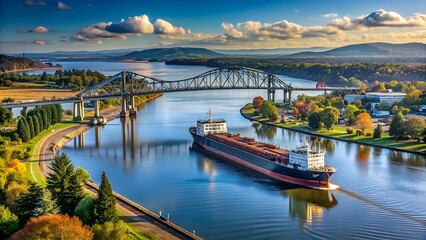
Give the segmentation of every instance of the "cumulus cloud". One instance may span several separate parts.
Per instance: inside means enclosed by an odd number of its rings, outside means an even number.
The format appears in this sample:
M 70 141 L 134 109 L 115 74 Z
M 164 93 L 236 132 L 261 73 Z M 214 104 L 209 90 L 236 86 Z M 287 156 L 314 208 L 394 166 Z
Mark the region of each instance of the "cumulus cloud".
M 121 40 L 125 40 L 128 38 L 123 34 L 115 33 L 107 31 L 106 27 L 111 25 L 112 23 L 110 22 L 106 23 L 102 22 L 84 28 L 78 31 L 71 39 L 74 41 L 79 41 L 86 42 L 90 43 L 103 44 L 103 40 L 109 40 L 116 39 Z
M 174 26 L 170 23 L 166 21 L 158 18 L 154 24 L 154 33 L 157 34 L 189 34 L 191 33 L 190 30 L 185 30 L 184 28 L 180 27 L 176 27 Z
M 411 17 L 405 18 L 395 12 L 380 9 L 369 14 L 361 16 L 351 19 L 348 17 L 338 18 L 331 21 L 328 25 L 344 30 L 355 30 L 368 28 L 375 27 L 419 27 L 426 26 L 426 15 L 424 14 L 418 13 Z
M 222 23 L 221 25 L 222 29 L 226 32 L 226 34 L 228 37 L 236 39 L 247 38 L 247 36 L 241 32 L 235 29 L 233 25 L 234 24 L 228 23 Z
M 334 18 L 338 17 L 338 14 L 336 13 L 325 13 L 327 14 L 323 14 L 322 17 L 327 18 Z
M 181 42 L 194 44 L 198 45 L 217 44 L 225 44 L 229 43 L 227 40 L 227 36 L 224 34 L 211 34 L 201 33 L 197 33 L 189 36 L 185 35 L 160 35 L 161 40 L 162 39 L 169 40 L 176 42 Z
M 103 40 L 112 39 L 116 39 L 123 40 L 127 39 L 127 35 L 132 34 L 140 35 L 141 34 L 158 34 L 162 35 L 169 34 L 174 34 L 179 35 L 190 34 L 190 30 L 187 30 L 182 27 L 175 27 L 169 22 L 162 19 L 157 19 L 153 25 L 146 14 L 140 16 L 128 17 L 127 19 L 123 19 L 117 23 L 107 22 L 109 23 L 98 23 L 84 28 L 78 31 L 72 38 L 73 41 L 79 41 L 102 44 Z
M 26 0 L 25 0 L 25 4 L 31 6 L 46 6 L 47 4 L 47 2 L 40 1 Z
M 59 1 L 57 5 L 57 8 L 63 10 L 67 10 L 72 8 L 68 5 L 66 5 L 66 4 Z
M 32 29 L 26 30 L 20 30 L 16 32 L 23 33 L 45 33 L 49 32 L 49 28 L 48 30 L 47 28 L 43 26 L 39 26 Z

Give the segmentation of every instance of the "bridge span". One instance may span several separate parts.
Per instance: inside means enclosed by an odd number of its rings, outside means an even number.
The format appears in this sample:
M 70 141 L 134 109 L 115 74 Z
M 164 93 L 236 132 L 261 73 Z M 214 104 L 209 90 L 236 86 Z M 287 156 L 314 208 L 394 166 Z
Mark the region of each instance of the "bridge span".
M 124 117 L 136 113 L 134 101 L 134 96 L 159 93 L 186 91 L 216 90 L 257 89 L 262 89 L 267 90 L 267 99 L 275 102 L 275 92 L 282 89 L 284 95 L 283 102 L 288 102 L 292 105 L 292 91 L 353 91 L 360 88 L 348 87 L 327 87 L 305 88 L 295 87 L 281 80 L 275 75 L 254 69 L 233 67 L 235 68 L 220 68 L 211 70 L 191 78 L 179 80 L 168 81 L 131 72 L 123 71 L 82 91 L 74 97 L 50 99 L 38 101 L 34 101 L 7 103 L 1 103 L 0 105 L 9 108 L 23 108 L 24 116 L 29 107 L 51 104 L 74 103 L 73 114 L 75 120 L 82 120 L 84 117 L 84 102 L 90 101 L 94 102 L 95 110 L 94 117 L 99 117 L 99 101 L 114 98 L 122 98 L 122 110 L 120 116 Z

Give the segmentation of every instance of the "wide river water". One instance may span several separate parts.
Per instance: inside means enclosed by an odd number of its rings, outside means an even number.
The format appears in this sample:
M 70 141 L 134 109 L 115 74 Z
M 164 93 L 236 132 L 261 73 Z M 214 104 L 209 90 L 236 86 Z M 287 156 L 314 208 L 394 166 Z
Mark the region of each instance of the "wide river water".
M 109 122 L 106 126 L 93 128 L 65 146 L 62 151 L 68 154 L 75 165 L 87 169 L 93 181 L 99 184 L 102 172 L 106 172 L 114 190 L 155 212 L 169 213 L 173 222 L 207 239 L 415 239 L 426 239 L 426 157 L 327 139 L 320 139 L 322 147 L 326 149 L 326 163 L 338 168 L 332 178 L 332 182 L 340 186 L 340 190 L 331 192 L 292 187 L 277 183 L 263 176 L 191 148 L 192 140 L 187 128 L 194 125 L 196 120 L 205 118 L 205 114 L 210 107 L 216 117 L 226 118 L 230 132 L 256 138 L 260 141 L 275 143 L 283 147 L 294 147 L 308 136 L 303 134 L 273 127 L 253 124 L 240 115 L 239 109 L 257 95 L 266 97 L 266 91 L 244 90 L 217 90 L 211 91 L 168 93 L 140 108 L 137 117 L 123 122 L 119 119 Z M 67 62 L 61 62 L 64 69 L 76 68 L 97 70 L 110 76 L 124 70 L 168 80 L 188 78 L 211 69 L 199 66 L 170 66 L 163 63 Z M 315 86 L 314 81 L 278 76 L 283 80 L 297 86 Z

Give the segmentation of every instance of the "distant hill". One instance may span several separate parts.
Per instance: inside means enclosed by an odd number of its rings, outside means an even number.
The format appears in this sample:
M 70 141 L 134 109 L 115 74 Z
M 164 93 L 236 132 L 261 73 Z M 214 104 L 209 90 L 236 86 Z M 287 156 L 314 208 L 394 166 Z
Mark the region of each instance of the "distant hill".
M 161 60 L 168 60 L 182 58 L 213 58 L 224 57 L 225 55 L 208 49 L 202 48 L 177 47 L 176 47 L 171 48 L 158 48 L 136 51 L 129 53 L 118 58 L 123 59 L 129 59 L 136 60 L 151 59 L 160 61 Z
M 358 44 L 341 47 L 326 51 L 320 52 L 313 52 L 311 51 L 303 52 L 287 55 L 285 57 L 311 58 L 326 57 L 426 57 L 426 44 L 420 43 L 395 44 L 383 43 L 370 43 L 368 44 Z
M 29 58 L 19 57 L 15 57 L 11 56 L 3 55 L 0 54 L 0 72 L 4 72 L 17 70 L 33 68 L 44 68 L 49 67 L 49 66 L 39 61 L 30 59 Z

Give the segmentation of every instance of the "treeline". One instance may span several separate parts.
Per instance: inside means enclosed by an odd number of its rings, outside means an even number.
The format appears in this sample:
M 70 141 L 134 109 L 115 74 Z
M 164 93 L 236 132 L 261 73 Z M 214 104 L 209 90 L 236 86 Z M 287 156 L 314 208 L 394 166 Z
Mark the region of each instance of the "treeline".
M 10 73 L 0 74 L 0 86 L 11 87 L 15 81 L 16 82 L 37 83 L 46 84 L 52 88 L 71 89 L 76 90 L 80 90 L 87 87 L 94 85 L 103 80 L 107 79 L 108 77 L 101 73 L 97 71 L 85 70 L 73 69 L 71 70 L 58 70 L 52 75 L 50 75 L 45 72 L 41 75 L 16 74 Z
M 23 57 L 14 57 L 0 54 L 0 72 L 4 72 L 8 71 L 24 69 L 29 68 L 40 68 L 49 67 L 49 65 L 47 65 L 39 61 Z
M 215 59 L 179 59 L 167 61 L 166 64 L 187 65 L 201 65 L 211 67 L 245 67 L 257 69 L 274 74 L 284 75 L 316 81 L 320 80 L 331 86 L 359 86 L 365 82 L 383 81 L 388 82 L 393 80 L 402 81 L 426 81 L 426 65 L 412 66 L 398 64 L 380 63 L 347 63 L 341 64 L 306 62 L 302 58 L 299 62 L 297 59 L 261 59 L 239 58 L 217 58 Z
M 82 168 L 75 169 L 69 158 L 64 154 L 55 157 L 46 180 L 47 186 L 42 186 L 36 183 L 29 182 L 24 173 L 24 165 L 17 160 L 7 161 L 0 161 L 5 164 L 0 166 L 0 177 L 5 180 L 0 187 L 0 239 L 76 239 L 143 239 L 138 235 L 133 233 L 118 217 L 115 206 L 115 198 L 110 184 L 104 172 L 97 198 L 83 191 L 83 185 L 89 181 L 90 175 Z
M 21 117 L 18 121 L 17 129 L 16 131 L 19 137 L 23 142 L 27 142 L 39 134 L 40 132 L 61 121 L 63 112 L 62 108 L 60 104 L 50 104 L 52 105 L 47 105 L 39 107 L 29 111 L 26 117 Z

